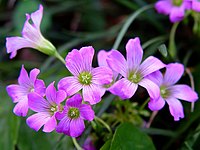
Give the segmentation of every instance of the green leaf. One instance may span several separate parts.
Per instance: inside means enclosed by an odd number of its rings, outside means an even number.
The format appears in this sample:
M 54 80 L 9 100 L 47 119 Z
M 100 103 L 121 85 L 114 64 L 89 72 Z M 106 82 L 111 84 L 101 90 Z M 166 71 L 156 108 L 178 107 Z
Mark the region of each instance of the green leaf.
M 168 55 L 167 48 L 165 44 L 161 44 L 158 48 L 159 52 L 165 57 L 169 56 Z
M 110 148 L 111 142 L 112 140 L 111 139 L 106 142 L 105 143 L 100 149 L 101 150 L 109 150 Z
M 155 148 L 152 141 L 148 135 L 142 132 L 137 128 L 130 123 L 124 123 L 118 126 L 120 127 L 117 128 L 115 133 L 113 137 L 111 145 L 110 150 L 148 150 L 155 150 Z

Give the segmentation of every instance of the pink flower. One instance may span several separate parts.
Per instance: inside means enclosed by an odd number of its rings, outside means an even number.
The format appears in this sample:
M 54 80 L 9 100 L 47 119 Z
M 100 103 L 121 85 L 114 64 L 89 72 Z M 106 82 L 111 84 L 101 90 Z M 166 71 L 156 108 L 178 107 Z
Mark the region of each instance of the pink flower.
M 22 32 L 22 37 L 17 37 L 19 36 L 14 37 L 10 37 L 6 38 L 6 43 L 7 53 L 11 53 L 10 58 L 14 58 L 16 56 L 17 52 L 19 49 L 28 47 L 36 49 L 44 53 L 49 55 L 53 55 L 54 54 L 56 50 L 54 46 L 47 40 L 43 37 L 40 30 L 40 26 L 43 14 L 43 7 L 44 6 L 40 5 L 38 10 L 32 13 L 30 14 L 32 15 L 26 14 L 26 19 Z M 32 23 L 31 25 L 30 21 L 31 19 Z
M 192 0 L 192 10 L 197 11 L 195 12 L 200 12 L 200 1 L 196 0 Z
M 159 71 L 157 71 L 149 75 L 147 78 L 151 80 L 155 83 L 160 87 L 160 92 L 161 94 L 159 98 L 157 99 L 150 98 L 149 107 L 153 111 L 162 109 L 166 102 L 168 103 L 170 112 L 172 116 L 173 116 L 175 121 L 177 121 L 181 118 L 185 118 L 184 117 L 183 107 L 181 103 L 178 99 L 184 100 L 190 102 L 195 102 L 198 98 L 198 96 L 196 92 L 191 89 L 188 85 L 180 84 L 175 84 L 181 77 L 184 71 L 184 67 L 182 64 L 176 63 L 171 63 L 166 66 L 166 70 L 164 75 Z
M 77 94 L 67 100 L 62 113 L 58 112 L 57 114 L 56 112 L 56 118 L 60 121 L 57 127 L 56 126 L 56 131 L 59 133 L 63 133 L 69 136 L 73 137 L 77 137 L 81 135 L 85 128 L 84 121 L 85 120 L 92 121 L 94 118 L 94 112 L 91 107 L 91 106 L 86 104 L 82 104 L 82 98 L 80 94 Z
M 21 116 L 26 116 L 28 111 L 28 97 L 27 97 L 29 93 L 35 92 L 38 94 L 43 96 L 45 91 L 45 85 L 43 81 L 43 80 L 36 79 L 40 71 L 39 69 L 35 69 L 31 70 L 29 78 L 28 74 L 23 65 L 22 66 L 19 78 L 18 79 L 18 84 L 14 84 L 7 86 L 7 88 L 6 89 L 8 94 L 12 99 L 14 103 L 17 103 L 13 111 L 16 115 Z
M 55 116 L 56 112 L 62 111 L 61 110 L 61 108 L 60 103 L 64 101 L 66 97 L 66 95 L 64 91 L 61 90 L 57 92 L 54 86 L 54 82 L 47 87 L 46 92 L 46 99 L 45 99 L 40 95 L 34 92 L 28 95 L 28 104 L 31 110 L 32 110 L 38 113 L 32 115 L 29 117 L 28 117 L 26 121 L 29 127 L 37 131 L 44 125 L 43 131 L 46 132 L 50 132 L 54 130 L 57 124 L 57 122 Z

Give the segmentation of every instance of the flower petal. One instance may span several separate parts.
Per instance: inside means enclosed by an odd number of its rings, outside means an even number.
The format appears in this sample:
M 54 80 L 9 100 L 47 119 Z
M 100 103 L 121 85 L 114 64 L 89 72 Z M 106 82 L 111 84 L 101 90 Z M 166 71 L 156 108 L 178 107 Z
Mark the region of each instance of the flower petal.
M 82 90 L 83 94 L 83 97 L 85 102 L 89 102 L 92 106 L 93 105 L 100 102 L 101 100 L 102 94 L 101 90 L 98 85 L 92 84 L 88 86 L 84 86 L 83 88 L 83 92 Z
M 167 15 L 171 12 L 172 7 L 173 7 L 170 1 L 168 0 L 161 0 L 157 2 L 156 1 L 155 8 L 158 12 L 159 13 Z
M 160 87 L 163 81 L 163 76 L 161 72 L 160 71 L 156 71 L 150 74 L 145 77 L 146 78 L 152 81 Z
M 159 98 L 155 100 L 155 99 L 150 98 L 150 101 L 148 102 L 148 106 L 152 111 L 156 111 L 162 109 L 163 108 L 165 104 L 165 100 L 160 96 Z
M 51 132 L 55 129 L 57 125 L 57 122 L 54 114 L 53 116 L 48 119 L 48 120 L 44 125 L 43 131 L 46 132 Z
M 51 105 L 55 105 L 56 103 L 56 90 L 54 86 L 54 82 L 53 82 L 47 87 L 46 92 L 46 97 L 48 101 Z
M 93 75 L 92 80 L 92 82 L 99 85 L 109 84 L 111 83 L 113 79 L 111 78 L 113 78 L 113 74 L 112 70 L 107 67 L 103 66 L 102 66 L 100 67 L 99 67 L 92 69 L 92 77 Z
M 43 96 L 45 95 L 46 88 L 45 84 L 43 80 L 37 79 L 35 82 L 34 87 L 34 91 L 40 95 Z
M 193 90 L 192 89 L 192 88 L 186 85 L 173 85 L 175 86 L 171 86 L 169 89 L 172 93 L 174 97 L 176 97 L 178 99 L 184 100 L 190 102 L 195 102 L 198 98 L 198 97 L 197 93 Z
M 140 44 L 140 41 L 138 37 L 137 37 L 133 39 L 131 39 L 129 40 L 126 46 L 127 60 L 127 62 L 129 70 L 137 70 L 137 69 L 141 62 L 143 55 L 143 50 Z
M 66 101 L 67 106 L 79 108 L 82 102 L 82 98 L 80 94 L 76 94 L 70 98 Z
M 30 72 L 30 79 L 32 83 L 35 83 L 37 77 L 40 72 L 40 70 L 36 68 L 34 70 L 33 68 Z
M 71 51 L 71 53 L 70 51 L 66 57 L 65 62 L 66 60 L 66 66 L 69 71 L 75 76 L 77 76 L 83 71 L 84 67 L 83 63 L 84 61 L 82 56 L 78 50 L 75 49 Z
M 142 77 L 144 77 L 150 74 L 151 73 L 152 73 L 166 66 L 165 64 L 164 64 L 158 59 L 152 56 L 148 57 L 148 58 L 144 60 L 144 62 L 140 65 L 138 73 L 139 72 L 140 72 Z
M 33 115 L 31 115 L 31 116 L 27 118 L 26 122 L 28 126 L 36 131 L 37 131 L 50 119 L 50 115 L 48 113 L 44 112 L 39 112 L 41 113 L 37 113 Z
M 62 79 L 61 79 L 58 84 L 58 89 L 60 90 L 64 90 L 67 94 L 67 96 L 70 96 L 76 93 L 80 90 L 82 89 L 82 85 L 81 85 L 76 77 L 66 77 Z
M 70 136 L 73 137 L 77 137 L 81 135 L 85 128 L 85 127 L 83 119 L 79 118 L 75 119 L 72 119 L 70 125 Z
M 6 45 L 7 53 L 11 53 L 10 58 L 11 59 L 15 57 L 17 53 L 17 50 L 27 47 L 34 48 L 37 46 L 32 42 L 24 38 L 20 37 L 9 37 L 7 38 L 6 39 Z
M 26 70 L 25 69 L 23 64 L 22 66 L 18 80 L 19 85 L 23 86 L 28 89 L 27 90 L 28 92 L 29 88 L 31 88 L 32 87 L 33 89 L 33 83 L 31 81 Z
M 200 12 L 200 2 L 197 0 L 193 0 L 192 3 L 192 9 L 197 12 Z
M 118 96 L 122 99 L 127 99 L 132 97 L 135 93 L 138 87 L 138 85 L 133 83 L 128 80 L 124 78 L 119 80 L 114 84 L 114 85 L 109 88 L 109 91 L 113 94 Z
M 88 71 L 89 72 L 91 70 L 92 66 L 92 62 L 94 54 L 94 48 L 91 46 L 87 46 L 89 47 L 82 47 L 79 51 L 82 56 L 83 60 L 82 64 L 83 62 L 84 71 Z
M 66 92 L 62 90 L 58 90 L 60 91 L 57 91 L 56 96 L 56 101 L 55 101 L 57 105 L 64 101 L 66 98 Z
M 67 117 L 66 117 L 62 119 L 59 123 L 56 128 L 56 132 L 61 133 L 63 133 L 69 136 L 70 136 L 70 131 L 69 133 L 70 127 L 70 125 L 71 119 L 70 119 Z
M 110 51 L 108 52 L 104 50 L 100 50 L 98 53 L 97 57 L 98 61 L 98 65 L 101 66 L 108 66 L 106 59 L 107 59 L 109 54 L 110 54 Z
M 168 86 L 171 85 L 175 84 L 181 77 L 183 74 L 184 70 L 184 66 L 182 64 L 176 63 L 171 63 L 166 66 L 166 70 L 164 75 L 163 84 Z
M 29 109 L 28 104 L 28 100 L 24 98 L 24 99 L 19 101 L 15 106 L 13 110 L 14 113 L 18 116 L 26 117 L 24 116 L 26 116 L 28 112 L 28 107 Z
M 41 96 L 38 94 L 34 92 L 32 94 L 31 92 L 28 96 L 28 104 L 30 109 L 36 112 L 42 112 L 46 111 L 46 112 L 50 111 L 48 109 L 50 108 L 50 104 Z
M 168 102 L 170 112 L 172 116 L 173 116 L 175 121 L 179 121 L 181 119 L 179 118 L 184 118 L 183 106 L 182 105 L 180 101 L 175 98 L 170 98 L 166 99 L 167 104 Z
M 83 119 L 91 121 L 93 120 L 95 116 L 94 112 L 91 107 L 91 106 L 86 104 L 82 104 L 80 107 L 80 114 Z
M 173 9 L 171 9 L 170 16 L 170 21 L 174 23 L 177 22 L 178 22 L 184 19 L 185 11 L 184 6 L 180 6 L 182 7 L 173 7 Z
M 126 77 L 127 75 L 126 73 L 127 69 L 127 65 L 126 61 L 124 57 L 121 53 L 116 50 L 111 50 L 110 55 L 108 55 L 108 57 L 107 62 L 110 68 L 116 72 L 121 74 L 122 76 Z
M 43 7 L 40 3 L 39 7 L 40 8 L 36 11 L 32 13 L 31 14 L 31 18 L 35 26 L 39 29 L 40 29 L 40 26 L 43 14 Z
M 155 83 L 150 80 L 146 78 L 145 78 L 141 80 L 138 84 L 146 89 L 149 95 L 152 99 L 158 99 L 160 96 L 160 88 Z
M 6 90 L 8 94 L 12 99 L 14 103 L 24 100 L 27 100 L 27 93 L 28 95 L 27 89 L 19 85 L 18 85 L 13 84 L 8 86 L 7 85 Z

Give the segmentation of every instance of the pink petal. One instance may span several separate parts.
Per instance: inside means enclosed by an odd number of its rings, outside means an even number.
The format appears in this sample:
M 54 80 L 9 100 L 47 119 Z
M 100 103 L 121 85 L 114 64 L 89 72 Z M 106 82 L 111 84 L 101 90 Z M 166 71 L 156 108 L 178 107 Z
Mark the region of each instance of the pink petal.
M 22 66 L 18 80 L 19 85 L 23 86 L 28 89 L 27 90 L 27 91 L 32 87 L 33 89 L 33 84 L 30 79 L 27 72 L 24 67 L 24 65 L 22 65 Z
M 170 14 L 172 7 L 173 7 L 170 1 L 171 0 L 161 0 L 157 2 L 156 1 L 155 8 L 158 12 L 159 13 L 167 15 Z
M 91 121 L 93 120 L 95 116 L 94 112 L 91 107 L 91 106 L 86 104 L 82 104 L 80 107 L 80 114 L 82 118 L 86 120 Z
M 71 53 L 70 51 L 66 57 L 65 62 L 66 60 L 66 66 L 69 71 L 75 76 L 78 76 L 83 70 L 84 69 L 83 60 L 82 56 L 78 50 L 75 49 L 71 51 Z
M 54 114 L 53 116 L 48 119 L 48 120 L 44 125 L 43 131 L 46 132 L 51 132 L 55 129 L 57 125 L 57 122 Z
M 198 98 L 198 97 L 197 93 L 193 90 L 192 89 L 192 88 L 186 85 L 173 85 L 175 86 L 171 86 L 169 89 L 172 93 L 174 97 L 178 98 L 176 99 L 184 100 L 190 102 L 195 102 Z
M 156 99 L 151 99 L 151 97 L 149 103 L 148 101 L 148 106 L 152 111 L 156 111 L 162 109 L 163 108 L 165 104 L 165 100 L 160 96 L 159 98 L 155 100 Z
M 197 0 L 193 0 L 192 3 L 192 9 L 197 12 L 200 12 L 200 2 Z
M 150 74 L 145 77 L 146 78 L 152 81 L 159 86 L 161 86 L 161 85 L 163 81 L 163 76 L 161 72 L 160 71 L 156 71 Z
M 166 66 L 165 64 L 164 64 L 158 59 L 152 56 L 148 57 L 148 58 L 144 60 L 144 62 L 140 65 L 138 73 L 139 72 L 140 72 L 142 77 L 144 77 L 150 74 L 151 73 L 152 73 Z
M 42 96 L 46 95 L 45 94 L 46 89 L 45 84 L 43 80 L 37 79 L 34 84 L 34 92 L 35 92 L 40 95 Z
M 83 62 L 84 71 L 88 71 L 89 72 L 91 70 L 92 66 L 92 61 L 94 54 L 94 50 L 92 46 L 87 46 L 89 47 L 82 47 L 79 51 L 83 59 L 83 60 L 82 64 Z
M 77 137 L 81 135 L 85 128 L 84 122 L 83 119 L 79 118 L 77 119 L 72 119 L 71 123 L 70 124 L 70 136 L 73 137 Z
M 175 84 L 181 77 L 183 74 L 184 70 L 184 66 L 182 64 L 176 63 L 171 63 L 166 66 L 166 70 L 163 81 L 163 84 L 167 85 L 167 86 Z
M 109 67 L 111 67 L 111 69 L 118 73 L 119 73 L 123 76 L 126 77 L 127 75 L 126 73 L 127 69 L 127 65 L 126 61 L 124 57 L 121 53 L 116 50 L 112 50 L 110 53 L 110 55 L 108 55 L 107 64 L 108 62 Z
M 147 91 L 150 97 L 154 99 L 158 99 L 160 96 L 160 88 L 155 83 L 150 80 L 146 78 L 142 79 L 139 83 L 140 86 L 144 87 Z
M 182 7 L 173 7 L 173 8 L 170 13 L 170 21 L 174 23 L 177 22 L 178 22 L 184 19 L 185 11 L 184 6 L 180 6 Z
M 18 116 L 26 117 L 24 116 L 26 116 L 28 112 L 28 107 L 29 109 L 28 104 L 28 100 L 24 98 L 24 99 L 19 101 L 15 106 L 13 110 L 14 113 Z
M 63 133 L 69 136 L 70 136 L 70 125 L 71 119 L 70 119 L 67 117 L 66 117 L 62 119 L 59 123 L 56 128 L 56 132 L 61 133 Z
M 102 66 L 100 67 L 99 67 L 92 69 L 92 77 L 93 75 L 92 80 L 92 82 L 99 85 L 109 84 L 111 83 L 113 79 L 111 78 L 113 78 L 113 74 L 112 70 L 107 67 L 103 66 Z
M 30 79 L 32 83 L 35 83 L 37 77 L 40 72 L 40 70 L 35 68 L 36 69 L 32 69 L 30 72 Z
M 180 101 L 175 98 L 170 98 L 166 99 L 167 104 L 168 102 L 170 112 L 172 116 L 173 116 L 175 121 L 179 121 L 181 119 L 179 118 L 184 118 L 183 106 L 182 105 Z
M 44 112 L 39 112 L 41 113 L 37 113 L 33 115 L 31 115 L 31 116 L 27 118 L 26 122 L 28 126 L 36 131 L 37 131 L 50 119 L 50 115 L 48 113 Z
M 40 26 L 43 14 L 43 7 L 40 3 L 39 7 L 40 8 L 36 11 L 32 13 L 31 14 L 31 18 L 35 26 L 39 29 L 40 29 Z
M 27 93 L 28 95 L 27 89 L 19 85 L 17 85 L 13 84 L 8 86 L 7 85 L 6 90 L 8 94 L 12 99 L 14 103 L 18 102 L 22 100 L 27 100 Z
M 28 47 L 33 48 L 37 47 L 36 46 L 34 43 L 24 38 L 20 37 L 9 37 L 7 38 L 6 39 L 6 45 L 7 53 L 11 53 L 10 57 L 11 59 L 15 57 L 17 53 L 17 50 Z
M 127 61 L 128 67 L 130 70 L 137 70 L 137 69 L 141 62 L 143 55 L 143 50 L 140 44 L 140 41 L 138 37 L 137 37 L 133 39 L 131 39 L 129 40 L 126 46 L 127 57 Z
M 101 66 L 108 66 L 107 61 L 106 60 L 108 56 L 108 55 L 111 53 L 104 50 L 100 50 L 98 53 L 97 57 L 98 61 L 98 65 Z
M 102 94 L 101 90 L 98 85 L 92 84 L 88 86 L 84 86 L 83 89 L 83 95 L 84 101 L 86 101 L 90 103 L 92 105 L 93 105 L 101 101 Z
M 66 101 L 67 106 L 79 108 L 82 102 L 82 98 L 80 94 L 76 94 L 70 98 Z
M 69 96 L 73 95 L 78 92 L 78 91 L 82 89 L 82 86 L 79 82 L 77 78 L 78 77 L 66 77 L 62 79 L 61 79 L 58 84 L 58 89 L 60 90 L 64 90 L 67 94 L 67 96 Z
M 54 86 L 54 82 L 53 82 L 47 87 L 46 92 L 46 97 L 49 102 L 51 105 L 55 105 L 56 103 L 56 90 Z
M 58 90 L 60 91 L 57 91 L 56 96 L 56 103 L 57 105 L 64 101 L 66 98 L 66 92 L 62 90 Z
M 31 92 L 28 96 L 28 104 L 30 109 L 36 112 L 48 112 L 51 106 L 43 97 L 34 92 L 32 94 Z
M 122 99 L 127 99 L 132 97 L 135 93 L 138 87 L 138 85 L 134 83 L 133 83 L 128 80 L 124 78 L 119 80 L 114 84 L 114 85 L 109 88 L 109 91 L 113 94 L 118 96 Z

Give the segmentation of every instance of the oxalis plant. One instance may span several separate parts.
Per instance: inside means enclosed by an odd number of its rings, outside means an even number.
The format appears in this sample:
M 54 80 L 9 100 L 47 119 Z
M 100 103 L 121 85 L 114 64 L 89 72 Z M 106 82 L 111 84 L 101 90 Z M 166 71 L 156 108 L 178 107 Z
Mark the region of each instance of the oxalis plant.
M 59 145 L 65 137 L 70 137 L 76 149 L 81 150 L 90 150 L 99 149 L 103 150 L 134 149 L 156 149 L 154 142 L 148 134 L 159 134 L 174 137 L 179 135 L 161 128 L 157 129 L 151 128 L 151 124 L 159 115 L 159 111 L 165 107 L 165 110 L 175 122 L 180 120 L 185 117 L 183 101 L 191 104 L 191 113 L 193 113 L 195 103 L 198 99 L 198 95 L 194 88 L 194 79 L 190 69 L 179 60 L 175 41 L 176 28 L 187 18 L 194 19 L 194 33 L 198 33 L 198 17 L 200 10 L 200 2 L 197 0 L 159 0 L 155 4 L 145 5 L 137 10 L 124 21 L 114 42 L 112 47 L 106 51 L 104 47 L 97 53 L 92 45 L 87 45 L 80 48 L 74 47 L 63 57 L 54 45 L 47 39 L 43 35 L 40 29 L 41 23 L 45 14 L 45 9 L 40 3 L 38 10 L 26 15 L 26 19 L 20 36 L 12 36 L 6 38 L 6 50 L 12 60 L 21 48 L 32 48 L 52 57 L 54 57 L 63 64 L 69 73 L 64 76 L 51 81 L 49 85 L 45 84 L 45 78 L 42 78 L 43 71 L 35 67 L 28 71 L 25 64 L 21 64 L 21 69 L 19 72 L 18 82 L 13 84 L 7 85 L 6 89 L 7 93 L 15 105 L 12 112 L 17 116 L 26 118 L 26 125 L 37 132 L 41 130 L 43 134 L 52 132 L 59 135 L 59 139 L 55 142 L 53 149 L 59 149 Z M 157 40 L 163 37 L 151 39 L 142 45 L 140 37 L 131 36 L 124 44 L 125 53 L 118 47 L 132 22 L 142 13 L 153 9 L 158 13 L 168 16 L 172 26 L 171 31 L 168 36 L 164 37 L 166 43 L 169 42 L 168 48 L 164 43 L 158 48 L 162 55 L 160 58 L 153 56 L 144 57 L 144 49 Z M 184 76 L 189 76 L 190 82 L 185 83 L 179 80 Z M 141 92 L 146 92 L 145 100 L 140 100 L 140 96 Z M 98 61 L 98 66 L 94 67 L 93 63 L 94 55 Z M 193 148 L 186 143 L 186 148 Z M 160 118 L 161 122 L 168 123 Z M 192 118 L 186 117 L 188 121 Z M 15 142 L 17 149 L 20 149 Z M 71 148 L 69 144 L 68 148 Z

